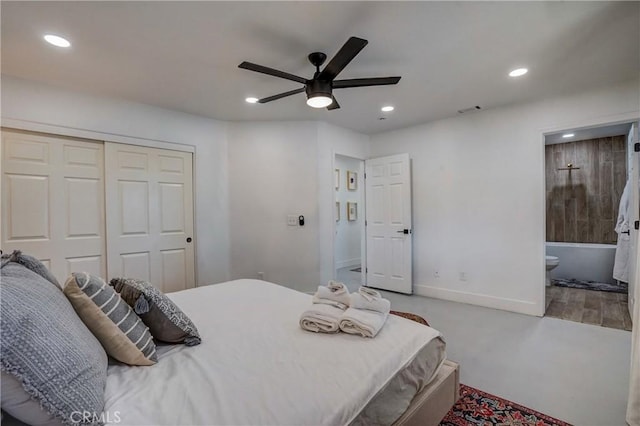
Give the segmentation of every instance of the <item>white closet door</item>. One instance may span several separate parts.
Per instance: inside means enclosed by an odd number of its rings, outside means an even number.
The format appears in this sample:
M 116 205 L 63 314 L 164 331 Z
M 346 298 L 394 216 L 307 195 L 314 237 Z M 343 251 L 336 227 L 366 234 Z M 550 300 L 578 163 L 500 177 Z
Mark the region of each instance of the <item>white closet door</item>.
M 104 213 L 103 144 L 99 143 L 54 136 L 44 136 L 26 132 L 2 130 L 2 248 L 5 253 L 17 249 L 41 259 L 62 284 L 71 272 L 82 271 L 101 276 L 106 273 L 104 226 Z
M 106 173 L 106 193 L 107 205 L 106 212 L 108 263 L 108 277 L 129 277 L 147 280 L 165 292 L 177 291 L 195 286 L 194 267 L 192 169 L 192 154 L 182 152 L 110 143 L 105 143 Z

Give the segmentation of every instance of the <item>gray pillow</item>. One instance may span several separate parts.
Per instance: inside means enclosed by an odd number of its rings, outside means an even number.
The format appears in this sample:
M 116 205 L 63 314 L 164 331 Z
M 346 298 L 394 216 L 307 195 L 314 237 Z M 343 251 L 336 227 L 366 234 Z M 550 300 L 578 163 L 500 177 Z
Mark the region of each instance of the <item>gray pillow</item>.
M 131 278 L 116 278 L 111 280 L 110 284 L 135 311 L 149 328 L 150 332 L 156 340 L 168 343 L 183 343 L 188 346 L 193 346 L 201 343 L 201 338 L 195 325 L 186 314 L 165 295 L 151 284 L 145 281 Z
M 3 262 L 0 268 L 0 283 L 1 287 L 0 312 L 2 318 L 0 329 L 0 341 L 1 370 L 15 377 L 21 384 L 23 389 L 47 412 L 65 424 L 74 424 L 74 413 L 81 412 L 93 413 L 87 419 L 86 424 L 100 423 L 94 421 L 94 412 L 98 420 L 104 406 L 104 392 L 108 362 L 106 354 L 101 345 L 82 322 L 63 293 L 38 274 L 15 262 Z M 10 406 L 12 395 L 2 394 L 2 409 L 20 421 L 29 421 L 29 413 L 21 412 L 21 404 Z
M 23 254 L 20 250 L 16 250 L 10 254 L 6 254 L 2 256 L 3 261 L 10 261 L 18 263 L 24 266 L 28 269 L 36 273 L 55 285 L 59 288 L 61 288 L 60 284 L 55 277 L 46 267 L 41 261 L 34 257 L 29 255 Z

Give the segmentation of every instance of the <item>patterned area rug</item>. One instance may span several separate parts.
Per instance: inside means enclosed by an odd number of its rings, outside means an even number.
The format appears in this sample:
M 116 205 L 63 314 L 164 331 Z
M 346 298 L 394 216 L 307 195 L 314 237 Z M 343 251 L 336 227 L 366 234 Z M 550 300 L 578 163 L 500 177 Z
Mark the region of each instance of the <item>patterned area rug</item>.
M 556 286 L 600 291 L 620 293 L 624 294 L 628 293 L 628 284 L 621 282 L 621 285 L 574 279 L 568 279 L 556 278 L 552 280 L 552 284 Z
M 414 321 L 424 325 L 429 326 L 429 323 L 422 317 L 418 315 L 410 313 L 390 310 L 392 311 L 388 312 L 393 315 L 395 315 Z
M 439 426 L 490 426 L 494 425 L 507 426 L 572 426 L 567 423 L 504 399 L 468 386 L 460 384 L 460 398 L 441 422 Z

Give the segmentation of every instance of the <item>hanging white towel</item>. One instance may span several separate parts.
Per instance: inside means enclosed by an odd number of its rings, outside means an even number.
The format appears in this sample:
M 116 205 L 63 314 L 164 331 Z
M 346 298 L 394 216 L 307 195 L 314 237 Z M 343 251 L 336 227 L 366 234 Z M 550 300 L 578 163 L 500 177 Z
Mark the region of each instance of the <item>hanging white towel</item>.
M 628 179 L 622 194 L 619 205 L 619 210 L 615 228 L 617 235 L 618 233 L 613 273 L 613 278 L 619 281 L 628 282 L 629 278 L 629 267 L 630 245 L 629 225 L 630 215 L 630 182 Z

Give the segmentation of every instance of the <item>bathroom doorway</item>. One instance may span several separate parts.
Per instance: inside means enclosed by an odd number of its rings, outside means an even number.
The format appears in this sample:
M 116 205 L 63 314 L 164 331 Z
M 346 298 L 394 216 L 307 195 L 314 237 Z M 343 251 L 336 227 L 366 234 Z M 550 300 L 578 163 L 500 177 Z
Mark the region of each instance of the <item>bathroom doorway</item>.
M 334 260 L 336 279 L 344 283 L 351 292 L 356 291 L 365 281 L 365 273 L 363 269 L 365 248 L 365 201 L 364 160 L 336 154 L 334 159 L 335 219 Z
M 614 276 L 617 245 L 621 229 L 617 226 L 620 202 L 629 178 L 631 156 L 629 150 L 632 125 L 627 123 L 564 131 L 545 135 L 546 246 L 545 316 L 553 317 L 607 327 L 630 331 L 632 326 L 629 312 L 628 283 Z

